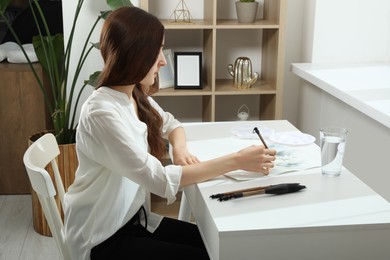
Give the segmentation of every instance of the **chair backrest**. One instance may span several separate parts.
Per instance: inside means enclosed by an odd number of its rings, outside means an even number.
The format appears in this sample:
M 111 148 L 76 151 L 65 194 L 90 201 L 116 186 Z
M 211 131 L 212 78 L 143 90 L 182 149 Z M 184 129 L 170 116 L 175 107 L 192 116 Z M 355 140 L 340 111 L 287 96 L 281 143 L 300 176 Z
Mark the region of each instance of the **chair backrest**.
M 66 260 L 71 259 L 69 249 L 65 241 L 64 234 L 64 227 L 60 212 L 54 197 L 56 194 L 56 190 L 49 174 L 45 168 L 49 163 L 51 163 L 61 203 L 63 206 L 64 189 L 60 174 L 57 167 L 56 158 L 60 153 L 59 148 L 54 135 L 50 133 L 44 135 L 30 145 L 24 154 L 23 161 L 33 189 L 36 192 L 51 232 L 55 240 L 61 255 L 62 259 Z

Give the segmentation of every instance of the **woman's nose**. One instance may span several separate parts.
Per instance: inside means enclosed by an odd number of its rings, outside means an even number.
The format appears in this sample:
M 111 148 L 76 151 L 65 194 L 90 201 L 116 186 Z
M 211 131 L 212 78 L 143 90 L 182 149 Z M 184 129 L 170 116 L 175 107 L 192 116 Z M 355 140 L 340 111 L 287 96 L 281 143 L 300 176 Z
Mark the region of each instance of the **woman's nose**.
M 160 66 L 164 66 L 167 65 L 166 59 L 164 54 L 162 54 L 162 58 L 160 60 Z

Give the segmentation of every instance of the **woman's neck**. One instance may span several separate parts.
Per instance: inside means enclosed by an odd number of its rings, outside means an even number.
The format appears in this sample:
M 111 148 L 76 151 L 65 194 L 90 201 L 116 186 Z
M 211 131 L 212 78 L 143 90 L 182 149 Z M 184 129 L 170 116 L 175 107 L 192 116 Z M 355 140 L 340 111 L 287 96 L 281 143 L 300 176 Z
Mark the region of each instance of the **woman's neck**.
M 117 91 L 125 93 L 128 96 L 129 100 L 132 100 L 132 93 L 135 86 L 136 85 L 128 85 L 124 86 L 112 86 L 111 88 Z

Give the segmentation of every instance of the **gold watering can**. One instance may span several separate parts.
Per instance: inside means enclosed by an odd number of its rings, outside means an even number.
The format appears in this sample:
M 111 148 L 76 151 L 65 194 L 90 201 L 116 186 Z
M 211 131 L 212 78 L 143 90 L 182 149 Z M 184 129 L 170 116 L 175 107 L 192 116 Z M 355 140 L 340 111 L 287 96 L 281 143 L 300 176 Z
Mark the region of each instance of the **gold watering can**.
M 252 64 L 250 59 L 246 57 L 240 57 L 236 59 L 234 66 L 231 64 L 228 65 L 228 70 L 229 74 L 233 77 L 234 86 L 239 89 L 247 89 L 251 87 L 251 85 L 255 83 L 259 77 L 259 74 L 255 72 L 252 75 Z

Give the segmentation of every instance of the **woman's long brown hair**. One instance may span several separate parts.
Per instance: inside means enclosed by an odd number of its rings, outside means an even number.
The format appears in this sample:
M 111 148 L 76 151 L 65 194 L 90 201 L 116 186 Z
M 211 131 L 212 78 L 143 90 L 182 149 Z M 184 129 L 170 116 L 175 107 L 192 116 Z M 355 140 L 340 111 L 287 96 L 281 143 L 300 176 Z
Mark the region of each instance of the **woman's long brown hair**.
M 148 141 L 152 155 L 161 160 L 166 151 L 165 142 L 161 135 L 162 124 L 163 122 L 159 113 L 152 107 L 147 99 L 149 90 L 149 86 L 141 86 L 140 82 L 147 74 L 156 61 L 163 41 L 164 33 L 164 28 L 160 21 L 156 17 L 137 7 L 122 7 L 112 12 L 107 18 L 103 26 L 100 38 L 100 49 L 104 62 L 104 67 L 100 75 L 97 88 L 104 86 L 112 86 L 135 85 L 133 92 L 133 97 L 137 103 L 138 109 L 139 119 L 147 124 L 148 132 Z

